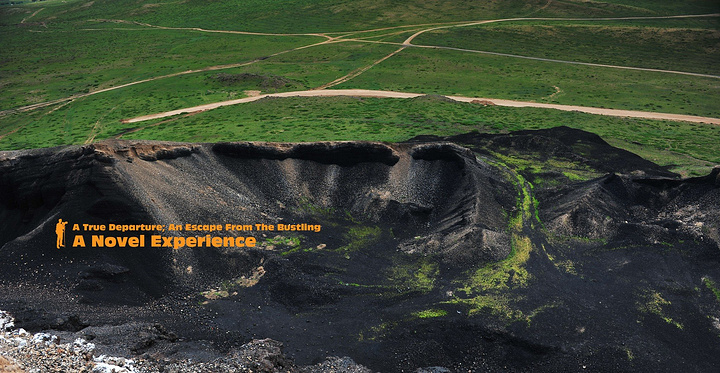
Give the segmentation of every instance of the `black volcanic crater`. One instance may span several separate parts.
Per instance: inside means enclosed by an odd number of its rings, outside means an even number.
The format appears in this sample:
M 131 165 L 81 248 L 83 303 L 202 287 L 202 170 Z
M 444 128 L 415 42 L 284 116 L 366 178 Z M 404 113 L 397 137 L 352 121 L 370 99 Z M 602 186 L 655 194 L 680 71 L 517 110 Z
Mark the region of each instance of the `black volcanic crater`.
M 90 145 L 0 153 L 0 309 L 13 313 L 19 325 L 32 331 L 53 330 L 69 338 L 96 338 L 101 352 L 164 359 L 210 360 L 231 353 L 252 339 L 270 338 L 284 343 L 285 355 L 299 364 L 315 364 L 330 356 L 347 356 L 375 371 L 392 372 L 439 366 L 455 371 L 579 371 L 583 370 L 710 371 L 720 363 L 720 235 L 720 168 L 703 178 L 681 179 L 655 164 L 611 146 L 589 132 L 561 128 L 499 135 L 469 134 L 445 138 L 427 136 L 396 144 L 359 142 L 190 144 L 142 141 L 106 141 Z M 186 238 L 199 236 L 254 237 L 257 246 L 150 247 L 151 235 Z M 142 247 L 91 247 L 91 235 L 146 238 Z M 110 231 L 109 225 L 163 225 L 163 231 Z M 58 218 L 68 222 L 66 247 L 57 250 L 55 228 Z M 223 230 L 187 230 L 186 224 L 221 226 Z M 296 228 L 292 230 L 259 230 L 256 224 Z M 77 235 L 84 236 L 87 247 L 71 247 Z M 226 224 L 247 226 L 239 230 L 226 230 Z M 121 339 L 109 330 L 126 330 Z M 85 232 L 83 223 L 97 227 Z

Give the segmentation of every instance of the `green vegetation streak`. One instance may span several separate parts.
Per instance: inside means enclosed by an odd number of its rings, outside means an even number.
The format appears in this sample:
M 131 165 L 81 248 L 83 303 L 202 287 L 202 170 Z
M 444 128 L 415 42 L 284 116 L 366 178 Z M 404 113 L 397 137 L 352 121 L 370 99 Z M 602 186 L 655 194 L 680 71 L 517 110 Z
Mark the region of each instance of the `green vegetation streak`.
M 708 277 L 703 277 L 702 281 L 709 290 L 715 295 L 716 299 L 720 302 L 720 290 L 717 285 L 713 280 Z

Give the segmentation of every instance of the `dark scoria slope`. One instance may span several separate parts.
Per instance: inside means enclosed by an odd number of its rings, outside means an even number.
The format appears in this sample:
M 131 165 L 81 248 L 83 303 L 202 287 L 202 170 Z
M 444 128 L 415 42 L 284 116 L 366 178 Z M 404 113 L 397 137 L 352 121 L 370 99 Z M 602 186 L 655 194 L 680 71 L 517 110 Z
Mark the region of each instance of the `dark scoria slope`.
M 492 168 L 475 160 L 471 152 L 451 144 L 403 145 L 392 146 L 370 143 L 259 144 L 249 143 L 224 143 L 212 145 L 106 142 L 83 147 L 2 153 L 1 164 L 2 215 L 4 226 L 0 238 L 9 271 L 23 279 L 37 281 L 47 276 L 72 282 L 75 269 L 83 271 L 82 277 L 110 277 L 127 273 L 115 266 L 131 268 L 136 290 L 154 297 L 163 295 L 173 286 L 225 278 L 258 259 L 249 259 L 246 251 L 228 252 L 212 248 L 205 250 L 94 249 L 69 247 L 59 251 L 55 249 L 55 224 L 59 218 L 70 222 L 69 231 L 74 224 L 163 224 L 166 228 L 170 224 L 243 224 L 312 223 L 325 225 L 321 234 L 307 233 L 301 243 L 317 245 L 333 237 L 335 212 L 363 230 L 364 224 L 381 225 L 383 233 L 392 233 L 392 241 L 399 244 L 419 235 L 453 236 L 431 253 L 441 255 L 444 261 L 459 266 L 503 258 L 510 252 L 509 239 L 505 233 L 506 219 L 501 212 L 505 205 L 512 204 L 511 189 Z M 222 235 L 255 235 L 262 248 L 265 237 L 275 238 L 276 232 L 232 231 Z M 478 249 L 465 235 L 484 235 L 496 238 Z M 234 258 L 233 262 L 244 262 L 236 267 L 223 265 L 218 256 Z M 165 235 L 203 235 L 207 232 L 166 232 Z M 26 266 L 49 266 L 41 272 L 28 271 Z M 339 246 L 354 245 L 337 238 Z M 98 292 L 91 292 L 86 297 L 91 300 Z M 118 232 L 104 231 L 109 236 Z
M 510 166 L 537 187 L 544 188 L 579 180 L 600 176 L 609 173 L 632 173 L 636 176 L 675 178 L 677 175 L 628 151 L 611 146 L 596 134 L 564 126 L 549 129 L 517 131 L 505 134 L 470 133 L 447 137 L 429 136 L 420 136 L 407 141 L 411 143 L 429 141 L 447 141 L 468 146 L 480 154 L 496 158 Z
M 0 271 L 3 280 L 2 305 L 28 327 L 77 330 L 88 324 L 121 323 L 136 318 L 150 322 L 171 317 L 170 326 L 192 337 L 243 342 L 253 336 L 285 337 L 281 328 L 292 330 L 298 314 L 311 311 L 308 320 L 344 319 L 369 297 L 392 306 L 405 301 L 415 311 L 430 300 L 414 301 L 427 295 L 441 267 L 468 268 L 508 256 L 511 240 L 505 229 L 508 218 L 501 212 L 512 207 L 514 190 L 497 171 L 476 159 L 470 151 L 451 144 L 391 145 L 372 143 L 263 144 L 231 143 L 197 145 L 136 142 L 106 142 L 87 146 L 0 153 L 0 215 L 4 224 L 0 236 Z M 255 224 L 300 223 L 321 224 L 321 232 L 223 231 L 220 236 L 249 235 L 257 238 L 258 247 L 251 249 L 229 248 L 71 247 L 74 235 L 83 234 L 89 245 L 91 234 L 136 236 L 139 232 L 75 232 L 72 225 L 147 224 L 188 224 Z M 338 337 L 356 339 L 362 331 L 382 322 L 378 316 L 323 330 Z M 327 338 L 297 353 L 306 360 L 322 356 L 337 343 Z M 55 224 L 60 218 L 68 222 L 68 248 L 55 249 Z M 209 232 L 166 232 L 162 235 L 202 236 Z M 435 239 L 418 254 L 417 241 Z M 274 305 L 261 312 L 258 303 Z M 207 314 L 219 315 L 215 320 L 207 320 Z M 414 274 L 414 268 L 422 268 L 423 274 Z M 396 303 L 395 297 L 409 297 Z M 334 308 L 341 301 L 342 312 Z M 415 284 L 418 275 L 424 283 Z M 375 304 L 365 305 L 371 312 Z
M 300 364 L 318 363 L 327 356 L 348 356 L 378 372 L 413 371 L 419 367 L 443 366 L 455 371 L 712 371 L 720 362 L 720 246 L 718 236 L 718 168 L 706 178 L 681 180 L 656 165 L 608 145 L 597 136 L 568 128 L 495 135 L 469 134 L 447 139 L 425 137 L 403 144 L 357 143 L 268 144 L 258 143 L 182 144 L 143 142 L 105 142 L 87 146 L 0 153 L 0 308 L 15 314 L 19 325 L 33 330 L 60 329 L 96 337 L 109 353 L 210 360 L 255 338 L 271 338 L 284 343 L 286 354 Z M 321 232 L 224 231 L 216 235 L 250 235 L 258 238 L 257 248 L 55 248 L 54 225 L 58 218 L 80 224 L 251 224 L 305 223 L 322 225 Z M 144 333 L 115 340 L 97 327 L 106 324 Z M 163 235 L 201 236 L 207 232 L 167 232 Z

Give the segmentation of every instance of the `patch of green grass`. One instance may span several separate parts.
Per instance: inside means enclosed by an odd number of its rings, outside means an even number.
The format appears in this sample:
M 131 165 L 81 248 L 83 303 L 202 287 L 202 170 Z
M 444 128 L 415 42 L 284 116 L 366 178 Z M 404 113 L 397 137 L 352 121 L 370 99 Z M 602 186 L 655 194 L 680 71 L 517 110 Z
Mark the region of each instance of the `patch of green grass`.
M 337 249 L 338 251 L 343 253 L 347 256 L 352 252 L 363 249 L 376 242 L 380 239 L 382 232 L 381 228 L 377 226 L 359 226 L 350 227 L 343 237 L 349 243 Z
M 717 284 L 710 278 L 706 276 L 704 277 L 703 277 L 702 281 L 707 288 L 715 295 L 716 299 L 720 302 L 720 288 L 718 288 Z
M 539 207 L 540 202 L 533 194 L 532 198 L 534 215 L 535 221 L 538 222 L 544 229 L 544 225 L 539 216 L 540 206 Z
M 474 272 L 465 286 L 461 288 L 466 294 L 474 294 L 491 291 L 505 291 L 517 287 L 526 287 L 531 276 L 524 265 L 528 261 L 532 245 L 529 238 L 513 234 L 512 237 L 512 250 L 510 255 L 505 259 L 498 262 L 488 264 Z
M 436 279 L 439 273 L 438 264 L 422 258 L 415 260 L 406 258 L 395 265 L 388 270 L 387 276 L 392 288 L 394 288 L 396 293 L 402 294 L 415 292 L 424 293 L 430 292 L 434 288 Z
M 422 319 L 435 318 L 442 317 L 447 315 L 447 311 L 440 309 L 430 309 L 426 310 L 420 311 L 413 313 L 413 316 Z
M 560 301 L 555 300 L 551 302 L 541 305 L 538 307 L 529 312 L 525 318 L 526 324 L 530 325 L 535 317 L 536 316 L 542 312 L 559 306 L 563 303 Z
M 533 181 L 539 181 L 541 187 L 548 187 L 554 185 L 547 180 L 541 174 L 551 172 L 561 173 L 571 182 L 587 180 L 601 176 L 603 174 L 593 170 L 587 166 L 567 159 L 563 159 L 552 157 L 548 158 L 547 154 L 538 153 L 536 154 L 529 153 L 521 154 L 514 153 L 504 154 L 496 152 L 492 152 L 493 156 L 501 160 L 504 164 Z M 539 217 L 535 219 L 540 222 Z M 537 202 L 533 200 L 533 205 Z M 534 187 L 532 183 L 530 187 Z
M 302 250 L 300 237 L 288 237 L 279 235 L 275 237 L 263 240 L 259 245 L 259 246 L 267 248 L 271 247 L 275 249 L 282 250 L 280 255 L 288 255 Z
M 670 171 L 680 174 L 683 177 L 707 175 L 708 171 L 719 161 L 711 161 L 708 159 L 704 159 L 702 155 L 698 158 L 699 153 L 694 149 L 695 145 L 691 143 L 694 140 L 686 140 L 679 137 L 671 140 L 672 134 L 662 135 L 663 139 L 654 139 L 650 137 L 639 136 L 644 138 L 642 143 L 635 141 L 631 142 L 618 138 L 606 138 L 607 142 L 613 146 L 627 150 L 642 157 L 643 158 L 659 165 L 667 166 Z M 694 126 L 686 122 L 685 126 L 690 127 Z M 695 127 L 702 131 L 704 127 Z
M 319 205 L 315 203 L 309 198 L 305 197 L 301 197 L 298 203 L 297 209 L 301 212 L 308 213 L 315 216 L 322 217 L 331 217 L 335 212 L 335 208 L 329 207 L 324 207 Z
M 471 316 L 480 314 L 485 312 L 498 317 L 506 321 L 515 321 L 523 319 L 524 316 L 521 310 L 514 307 L 508 295 L 494 294 L 480 294 L 473 297 L 465 299 L 457 298 L 447 302 L 450 304 L 460 304 L 469 307 L 468 314 Z
M 380 324 L 372 327 L 368 330 L 364 332 L 360 332 L 358 336 L 358 340 L 362 342 L 366 340 L 373 341 L 383 338 L 388 333 L 398 325 L 398 322 L 384 322 Z
M 506 294 L 498 293 L 496 294 L 493 293 L 489 294 L 483 294 L 467 299 L 456 298 L 444 303 L 453 304 L 460 304 L 470 307 L 468 312 L 470 316 L 486 313 L 494 316 L 507 323 L 520 321 L 530 325 L 535 317 L 543 311 L 557 307 L 560 303 L 555 301 L 544 304 L 527 312 L 523 312 L 516 304 L 519 299 Z
M 569 260 L 564 260 L 566 261 L 558 261 L 556 264 L 557 267 L 562 269 L 564 272 L 575 275 L 579 275 L 575 267 L 575 263 L 573 261 Z
M 633 361 L 635 357 L 633 353 L 630 349 L 626 347 L 624 350 L 625 350 L 628 361 Z
M 641 297 L 642 301 L 638 302 L 638 310 L 642 312 L 656 315 L 662 318 L 665 322 L 682 330 L 685 327 L 680 323 L 668 316 L 665 312 L 666 306 L 670 306 L 671 302 L 664 299 L 661 294 L 656 291 L 649 290 L 644 292 Z
M 574 173 L 572 172 L 566 171 L 562 173 L 571 181 L 584 181 L 588 179 L 582 177 L 581 176 Z
M 576 267 L 576 262 L 572 260 L 566 259 L 568 260 L 559 260 L 554 256 L 546 251 L 545 252 L 548 258 L 553 264 L 557 268 L 562 271 L 566 273 L 578 276 L 579 274 Z M 545 250 L 544 244 L 542 249 Z

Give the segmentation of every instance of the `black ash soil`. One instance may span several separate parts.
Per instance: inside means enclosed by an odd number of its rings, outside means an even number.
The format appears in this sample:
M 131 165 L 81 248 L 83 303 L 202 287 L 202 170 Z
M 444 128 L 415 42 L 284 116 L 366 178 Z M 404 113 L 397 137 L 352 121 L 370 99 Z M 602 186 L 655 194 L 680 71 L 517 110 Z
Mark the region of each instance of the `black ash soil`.
M 720 236 L 720 184 L 717 167 L 708 177 L 682 180 L 658 166 L 612 146 L 584 131 L 563 128 L 496 135 L 469 134 L 448 138 L 420 137 L 403 144 L 356 143 L 272 144 L 247 143 L 185 144 L 116 141 L 86 146 L 0 153 L 0 289 L 0 308 L 15 315 L 18 325 L 32 331 L 49 330 L 96 340 L 105 353 L 163 359 L 210 360 L 234 351 L 252 339 L 270 338 L 283 343 L 285 355 L 301 365 L 317 364 L 329 356 L 347 356 L 377 372 L 413 371 L 422 367 L 442 366 L 454 371 L 712 371 L 720 362 Z M 82 224 L 277 224 L 304 223 L 323 226 L 321 232 L 225 232 L 221 235 L 253 235 L 259 243 L 256 248 L 55 248 L 54 224 L 59 219 Z M 103 325 L 125 330 L 123 338 L 113 338 Z M 207 232 L 166 232 L 162 235 L 201 236 Z

